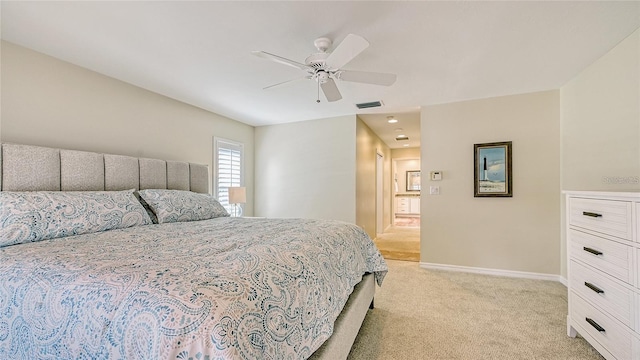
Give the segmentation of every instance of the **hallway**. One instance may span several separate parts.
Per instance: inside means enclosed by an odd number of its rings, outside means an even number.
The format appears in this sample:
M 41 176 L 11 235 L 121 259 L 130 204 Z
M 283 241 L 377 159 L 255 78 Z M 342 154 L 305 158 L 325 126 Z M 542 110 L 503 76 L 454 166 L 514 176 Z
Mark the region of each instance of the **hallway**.
M 420 262 L 420 227 L 402 226 L 394 225 L 388 229 L 385 233 L 374 239 L 374 242 L 386 260 L 387 259 Z

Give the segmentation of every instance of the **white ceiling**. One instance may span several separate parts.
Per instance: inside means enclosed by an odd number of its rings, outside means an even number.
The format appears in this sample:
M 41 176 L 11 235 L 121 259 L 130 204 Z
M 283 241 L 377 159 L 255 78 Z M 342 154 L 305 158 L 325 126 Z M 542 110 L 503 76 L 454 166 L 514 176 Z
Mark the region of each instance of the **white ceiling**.
M 179 1 L 35 2 L 1 1 L 2 38 L 6 40 L 251 125 L 262 125 L 357 114 L 374 129 L 373 123 L 386 121 L 386 114 L 412 114 L 407 117 L 417 119 L 420 106 L 559 88 L 640 26 L 640 2 L 591 1 L 485 2 L 315 1 L 284 2 L 274 1 Z M 343 101 L 316 103 L 317 87 L 312 81 L 302 81 L 267 90 L 263 87 L 302 76 L 302 71 L 253 56 L 250 51 L 262 50 L 301 62 L 314 51 L 313 41 L 320 36 L 330 37 L 337 45 L 349 32 L 364 36 L 372 44 L 344 69 L 396 73 L 399 80 L 391 87 L 338 82 Z M 383 100 L 385 107 L 364 111 L 356 110 L 354 103 Z

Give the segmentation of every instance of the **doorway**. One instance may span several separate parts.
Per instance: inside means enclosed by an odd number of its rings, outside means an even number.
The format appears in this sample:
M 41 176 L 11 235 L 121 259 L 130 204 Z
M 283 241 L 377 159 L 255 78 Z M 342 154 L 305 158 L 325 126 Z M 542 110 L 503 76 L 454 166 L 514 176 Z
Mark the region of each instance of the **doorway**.
M 421 186 L 416 187 L 416 183 L 421 185 L 421 181 L 415 177 L 421 175 L 420 166 L 419 149 L 416 150 L 417 158 L 413 153 L 394 151 L 392 148 L 392 182 L 391 201 L 392 205 L 391 224 L 382 234 L 378 233 L 375 242 L 383 256 L 388 259 L 420 262 L 420 216 Z

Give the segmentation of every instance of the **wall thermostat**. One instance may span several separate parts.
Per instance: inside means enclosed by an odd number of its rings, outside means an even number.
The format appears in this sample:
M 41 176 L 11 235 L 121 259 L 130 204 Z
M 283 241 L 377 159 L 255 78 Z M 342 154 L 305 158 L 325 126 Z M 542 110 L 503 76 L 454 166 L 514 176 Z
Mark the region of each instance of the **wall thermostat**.
M 442 171 L 431 171 L 430 173 L 430 177 L 432 181 L 438 181 L 442 180 Z

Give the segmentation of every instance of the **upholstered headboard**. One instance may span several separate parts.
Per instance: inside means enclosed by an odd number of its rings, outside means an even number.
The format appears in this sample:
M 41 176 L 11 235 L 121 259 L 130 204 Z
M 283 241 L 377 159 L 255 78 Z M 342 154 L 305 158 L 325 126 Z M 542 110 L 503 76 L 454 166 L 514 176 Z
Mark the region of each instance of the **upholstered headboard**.
M 209 193 L 209 175 L 208 166 L 184 162 L 159 160 L 72 150 L 13 144 L 0 144 L 0 190 L 5 191 L 84 191 L 160 189 L 185 190 L 201 193 Z

